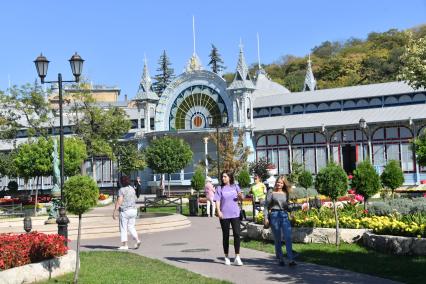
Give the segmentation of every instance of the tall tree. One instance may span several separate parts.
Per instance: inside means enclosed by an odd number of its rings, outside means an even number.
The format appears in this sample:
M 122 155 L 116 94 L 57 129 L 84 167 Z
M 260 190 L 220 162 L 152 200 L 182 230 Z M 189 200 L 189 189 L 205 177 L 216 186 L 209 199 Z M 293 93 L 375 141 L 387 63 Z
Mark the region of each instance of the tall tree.
M 118 168 L 119 172 L 129 175 L 133 171 L 142 170 L 146 167 L 145 159 L 141 151 L 137 150 L 137 145 L 131 142 L 122 143 L 115 146 L 114 149 L 114 154 L 118 160 Z
M 96 173 L 94 159 L 98 156 L 106 156 L 111 159 L 115 158 L 113 151 L 114 146 L 123 135 L 127 133 L 131 126 L 131 124 L 124 110 L 117 107 L 110 107 L 106 110 L 96 105 L 89 89 L 85 85 L 81 85 L 81 91 L 72 94 L 72 98 L 73 104 L 71 108 L 73 115 L 71 119 L 75 126 L 75 132 L 78 137 L 82 139 L 86 146 L 87 153 L 90 158 L 93 177 L 96 181 Z
M 153 85 L 155 92 L 160 96 L 167 87 L 174 77 L 174 69 L 170 67 L 171 63 L 167 55 L 165 50 L 163 50 L 163 52 L 158 62 L 159 66 L 160 67 L 156 70 L 159 72 L 155 77 L 155 81 Z
M 193 153 L 188 143 L 181 139 L 169 137 L 166 136 L 161 138 L 153 140 L 150 144 L 145 150 L 145 155 L 148 166 L 156 173 L 167 173 L 169 177 L 168 188 L 168 192 L 170 196 L 170 175 L 186 167 L 192 159 Z
M 34 135 L 41 136 L 48 138 L 50 134 L 48 130 L 54 125 L 55 112 L 50 106 L 40 85 L 36 81 L 33 85 L 29 84 L 26 84 L 19 87 L 15 86 L 10 89 L 10 98 L 15 104 L 14 109 L 17 115 L 24 118 L 25 124 L 19 126 L 27 128 L 27 133 L 29 137 L 36 136 Z
M 208 65 L 211 66 L 212 73 L 213 72 L 217 74 L 224 70 L 226 66 L 222 65 L 224 62 L 221 57 L 217 48 L 213 43 L 212 45 L 212 49 L 209 55 L 210 59 L 210 63 L 209 61 Z
M 417 39 L 413 37 L 412 33 L 408 33 L 409 39 L 408 43 L 405 49 L 405 51 L 401 57 L 402 67 L 400 73 L 398 77 L 401 80 L 407 81 L 409 85 L 416 89 L 422 88 L 426 88 L 426 36 L 421 37 Z
M 250 151 L 249 147 L 244 146 L 244 132 L 241 130 L 236 130 L 231 125 L 226 132 L 219 133 L 219 138 L 216 133 L 211 133 L 210 137 L 216 145 L 216 147 L 219 147 L 220 157 L 219 165 L 221 170 L 229 170 L 237 173 L 248 166 L 247 161 Z M 211 165 L 210 170 L 211 175 L 215 176 L 217 173 L 217 168 L 218 160 L 212 162 L 208 164 Z M 238 136 L 234 137 L 236 133 Z

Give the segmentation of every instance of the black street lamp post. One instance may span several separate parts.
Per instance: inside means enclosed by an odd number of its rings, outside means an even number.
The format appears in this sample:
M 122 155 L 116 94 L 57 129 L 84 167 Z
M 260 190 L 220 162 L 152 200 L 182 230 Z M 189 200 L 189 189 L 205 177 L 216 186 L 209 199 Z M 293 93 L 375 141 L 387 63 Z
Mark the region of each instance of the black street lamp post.
M 75 78 L 74 80 L 68 80 L 66 81 L 62 80 L 62 76 L 59 72 L 57 81 L 44 81 L 47 74 L 48 66 L 49 62 L 46 57 L 41 54 L 36 59 L 34 62 L 39 76 L 42 84 L 47 83 L 58 83 L 59 101 L 59 107 L 60 129 L 60 178 L 61 200 L 61 206 L 59 210 L 59 216 L 56 221 L 58 225 L 58 234 L 65 237 L 65 244 L 67 244 L 68 232 L 68 226 L 69 220 L 66 215 L 66 211 L 64 205 L 64 196 L 63 192 L 64 178 L 64 144 L 63 121 L 63 104 L 62 83 L 78 83 L 79 81 L 82 70 L 84 60 L 76 53 L 69 60 L 72 72 Z
M 365 159 L 364 142 L 364 138 L 365 130 L 367 127 L 367 123 L 365 119 L 363 118 L 362 117 L 359 121 L 359 127 L 361 131 L 361 149 L 363 162 Z
M 224 113 L 218 117 L 209 116 L 208 115 L 207 120 L 209 127 L 214 127 L 216 128 L 217 148 L 217 163 L 218 177 L 218 181 L 220 185 L 220 156 L 219 145 L 220 141 L 219 130 L 222 126 L 223 127 L 227 126 L 228 121 L 228 117 L 226 113 Z

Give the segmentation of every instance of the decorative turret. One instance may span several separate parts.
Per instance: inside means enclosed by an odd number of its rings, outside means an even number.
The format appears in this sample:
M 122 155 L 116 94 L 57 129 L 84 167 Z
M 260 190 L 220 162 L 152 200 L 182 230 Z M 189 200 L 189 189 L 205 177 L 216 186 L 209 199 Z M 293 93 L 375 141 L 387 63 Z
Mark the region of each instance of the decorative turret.
M 227 89 L 231 98 L 233 102 L 233 122 L 232 122 L 235 127 L 243 127 L 250 128 L 253 126 L 252 111 L 252 100 L 251 93 L 256 89 L 251 79 L 249 74 L 249 70 L 246 64 L 244 56 L 243 47 L 240 42 L 240 49 L 239 58 L 234 79 L 233 81 Z
M 150 76 L 147 64 L 146 58 L 145 57 L 144 64 L 143 73 L 139 86 L 135 100 L 140 101 L 142 101 L 157 102 L 159 99 L 158 95 L 153 91 L 152 86 L 152 80 Z
M 250 77 L 248 68 L 245 61 L 244 55 L 243 48 L 242 44 L 240 44 L 240 49 L 239 58 L 236 70 L 235 76 L 233 81 L 228 88 L 228 90 L 242 90 L 246 89 L 247 90 L 251 90 L 255 89 L 255 87 Z
M 153 91 L 152 86 L 152 80 L 150 76 L 147 64 L 147 61 L 145 57 L 144 63 L 143 74 L 139 86 L 136 97 L 134 100 L 136 103 L 139 110 L 144 109 L 143 120 L 143 125 L 138 124 L 138 128 L 143 128 L 145 132 L 149 132 L 154 129 L 150 126 L 153 125 L 155 113 L 155 109 L 157 102 L 158 104 L 159 99 L 158 95 Z
M 312 69 L 310 55 L 309 55 L 307 67 L 307 70 L 304 83 L 303 91 L 308 91 L 306 90 L 312 91 L 316 89 L 316 81 L 313 74 Z

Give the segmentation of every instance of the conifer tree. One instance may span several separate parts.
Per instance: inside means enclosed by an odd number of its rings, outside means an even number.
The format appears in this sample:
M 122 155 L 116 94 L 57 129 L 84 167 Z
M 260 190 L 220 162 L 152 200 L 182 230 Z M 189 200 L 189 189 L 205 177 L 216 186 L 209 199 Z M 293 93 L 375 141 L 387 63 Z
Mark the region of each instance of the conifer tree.
M 159 72 L 155 77 L 155 82 L 153 85 L 155 92 L 160 96 L 174 77 L 174 69 L 170 67 L 171 63 L 167 55 L 165 50 L 163 50 L 163 52 L 158 62 L 159 66 L 160 67 L 156 70 Z
M 207 64 L 212 67 L 211 68 L 212 72 L 216 73 L 216 74 L 224 70 L 226 66 L 222 65 L 224 62 L 222 59 L 220 54 L 219 53 L 217 48 L 212 43 L 212 49 L 210 55 L 209 53 L 210 58 L 210 62 Z

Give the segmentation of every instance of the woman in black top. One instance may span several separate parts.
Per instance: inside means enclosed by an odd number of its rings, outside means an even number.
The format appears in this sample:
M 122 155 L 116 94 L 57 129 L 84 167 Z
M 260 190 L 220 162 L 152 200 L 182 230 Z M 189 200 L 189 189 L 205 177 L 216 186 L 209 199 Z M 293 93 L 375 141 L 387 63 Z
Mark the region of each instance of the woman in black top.
M 291 185 L 284 176 L 280 176 L 276 181 L 274 190 L 269 191 L 266 198 L 266 204 L 264 212 L 264 220 L 265 226 L 269 226 L 268 214 L 270 217 L 270 224 L 274 237 L 274 241 L 276 254 L 279 260 L 279 264 L 283 266 L 285 265 L 283 258 L 282 243 L 281 245 L 282 236 L 284 235 L 286 246 L 287 256 L 289 261 L 289 265 L 292 266 L 296 264 L 293 259 L 292 246 L 292 239 L 291 226 L 288 214 L 289 209 L 288 202 Z

